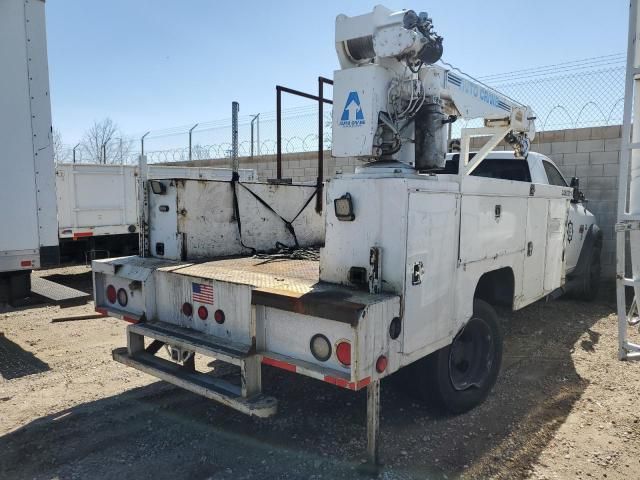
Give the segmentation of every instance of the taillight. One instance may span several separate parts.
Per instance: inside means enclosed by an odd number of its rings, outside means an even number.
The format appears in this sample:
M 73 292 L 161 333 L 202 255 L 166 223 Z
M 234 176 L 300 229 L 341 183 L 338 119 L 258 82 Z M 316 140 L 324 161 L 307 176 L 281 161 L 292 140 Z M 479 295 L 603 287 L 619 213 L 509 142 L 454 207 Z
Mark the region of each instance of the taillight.
M 321 334 L 316 334 L 311 338 L 310 343 L 310 349 L 313 356 L 318 360 L 323 362 L 329 359 L 332 352 L 331 345 L 327 337 Z
M 336 355 L 338 359 L 342 364 L 346 366 L 350 366 L 351 362 L 351 346 L 349 342 L 345 341 L 342 341 L 337 344 L 336 349 Z
M 217 323 L 220 324 L 224 323 L 225 319 L 225 315 L 223 311 L 219 309 L 214 312 L 214 318 Z
M 185 302 L 182 307 L 182 312 L 185 316 L 190 317 L 192 316 L 193 312 L 193 308 L 191 304 L 187 302 Z
M 113 285 L 109 285 L 106 290 L 106 296 L 108 301 L 113 304 L 116 302 L 117 298 L 117 292 L 114 286 Z
M 388 363 L 386 356 L 382 355 L 377 359 L 376 364 L 376 372 L 381 373 L 385 371 L 387 367 Z
M 208 311 L 206 307 L 202 306 L 201 305 L 198 309 L 198 315 L 201 320 L 206 320 L 208 316 Z
M 122 288 L 120 288 L 117 292 L 117 300 L 120 305 L 120 306 L 124 307 L 127 305 L 128 301 L 128 296 L 126 290 Z

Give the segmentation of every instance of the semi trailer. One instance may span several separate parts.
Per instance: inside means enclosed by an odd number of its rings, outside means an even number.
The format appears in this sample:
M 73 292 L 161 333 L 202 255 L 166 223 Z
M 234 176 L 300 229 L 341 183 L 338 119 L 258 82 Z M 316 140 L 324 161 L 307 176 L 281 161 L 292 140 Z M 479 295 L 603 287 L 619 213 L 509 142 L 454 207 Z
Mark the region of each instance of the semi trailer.
M 0 302 L 28 295 L 31 287 L 30 274 L 33 269 L 57 264 L 59 255 L 57 231 L 55 182 L 51 127 L 51 119 L 45 21 L 45 6 L 43 0 L 3 0 L 0 4 L 0 65 L 1 77 L 0 100 L 0 171 L 0 263 Z
M 229 182 L 176 179 L 142 181 L 141 232 L 144 247 L 138 256 L 93 261 L 94 297 L 97 311 L 126 320 L 127 346 L 112 351 L 115 360 L 250 415 L 265 417 L 276 414 L 278 400 L 262 393 L 261 364 L 317 379 L 343 389 L 367 391 L 367 445 L 370 462 L 378 462 L 380 380 L 401 371 L 424 399 L 453 413 L 462 413 L 484 401 L 499 375 L 503 339 L 494 306 L 501 305 L 517 310 L 566 288 L 568 275 L 586 282 L 580 263 L 599 255 L 595 220 L 582 204 L 577 182 L 567 182 L 549 159 L 528 150 L 535 133 L 533 110 L 455 70 L 438 65 L 444 45 L 427 14 L 404 10 L 395 13 L 379 5 L 371 13 L 353 17 L 337 16 L 335 44 L 341 68 L 334 73 L 332 136 L 334 158 L 354 157 L 366 162 L 351 175 L 339 175 L 318 186 L 239 182 L 236 174 Z M 462 129 L 461 152 L 447 156 L 447 125 L 460 119 L 484 118 L 484 127 Z M 197 359 L 207 356 L 237 367 L 236 379 L 221 378 L 201 369 Z M 487 142 L 477 153 L 469 150 L 471 136 L 486 136 Z M 513 152 L 492 152 L 503 139 Z M 321 195 L 321 213 L 312 207 L 314 195 Z

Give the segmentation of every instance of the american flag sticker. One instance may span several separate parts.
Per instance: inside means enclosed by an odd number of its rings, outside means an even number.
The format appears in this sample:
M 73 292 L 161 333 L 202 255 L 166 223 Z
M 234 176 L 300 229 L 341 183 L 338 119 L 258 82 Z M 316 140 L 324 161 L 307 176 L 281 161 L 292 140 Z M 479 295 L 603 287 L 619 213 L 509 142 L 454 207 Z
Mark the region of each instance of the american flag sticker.
M 192 301 L 196 302 L 213 305 L 214 303 L 214 297 L 213 286 L 209 285 L 197 283 L 192 283 Z

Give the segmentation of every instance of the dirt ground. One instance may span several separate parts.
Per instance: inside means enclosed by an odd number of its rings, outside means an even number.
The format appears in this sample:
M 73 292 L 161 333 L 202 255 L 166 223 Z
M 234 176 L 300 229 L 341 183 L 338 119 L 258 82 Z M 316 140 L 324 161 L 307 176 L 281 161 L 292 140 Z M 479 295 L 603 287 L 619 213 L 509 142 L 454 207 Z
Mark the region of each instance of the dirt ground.
M 0 393 L 0 479 L 109 479 L 114 478 L 169 479 L 350 479 L 373 477 L 361 468 L 365 446 L 365 395 L 264 366 L 264 390 L 279 399 L 279 415 L 265 420 L 251 418 L 111 361 L 110 350 L 124 345 L 124 322 L 110 318 L 51 323 L 55 317 L 92 312 L 92 304 L 66 309 L 40 304 L 0 312 Z M 517 313 L 501 312 L 505 333 L 504 367 L 489 401 L 470 413 L 454 417 L 436 416 L 391 381 L 382 384 L 381 454 L 384 464 L 378 475 L 381 479 L 522 478 L 640 479 L 640 409 L 640 364 L 617 361 L 617 340 L 613 293 L 608 291 L 592 304 L 566 300 L 537 303 Z M 88 292 L 92 285 L 87 267 L 72 267 L 39 273 Z

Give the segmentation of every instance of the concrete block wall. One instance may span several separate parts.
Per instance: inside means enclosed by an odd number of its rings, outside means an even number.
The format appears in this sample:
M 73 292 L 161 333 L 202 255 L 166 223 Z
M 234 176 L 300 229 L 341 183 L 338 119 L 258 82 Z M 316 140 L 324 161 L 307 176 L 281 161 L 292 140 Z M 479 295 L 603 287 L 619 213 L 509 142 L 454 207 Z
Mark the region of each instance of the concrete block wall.
M 303 152 L 299 153 L 282 154 L 282 178 L 291 178 L 294 183 L 315 183 L 318 175 L 318 152 Z M 240 168 L 255 169 L 259 181 L 276 178 L 277 174 L 277 167 L 276 154 L 250 157 L 239 157 Z M 214 159 L 172 162 L 165 163 L 166 165 L 191 166 L 231 167 L 230 159 L 224 159 Z M 336 164 L 343 159 L 332 159 L 330 151 L 325 151 L 323 157 L 324 169 L 324 177 L 328 178 L 336 174 Z
M 599 225 L 603 229 L 604 241 L 602 256 L 603 276 L 609 278 L 615 277 L 615 249 L 614 226 L 616 222 L 618 167 L 621 139 L 621 126 L 607 126 L 600 127 L 539 132 L 532 143 L 531 150 L 544 154 L 553 159 L 567 179 L 576 176 L 580 178 L 580 185 L 588 201 L 588 208 L 596 215 Z M 283 178 L 290 178 L 297 183 L 307 182 L 314 183 L 317 177 L 317 152 L 285 153 L 282 160 Z M 245 157 L 239 159 L 241 168 L 255 168 L 259 181 L 276 177 L 276 155 Z M 331 158 L 331 151 L 324 151 L 324 174 L 326 179 L 332 177 L 337 173 L 352 173 L 361 162 L 352 158 Z M 230 159 L 212 159 L 187 162 L 177 162 L 176 165 L 183 165 L 229 167 Z M 472 149 L 479 149 L 484 141 L 480 138 L 473 138 L 471 144 Z M 502 144 L 497 147 L 498 150 L 509 149 L 507 145 Z

